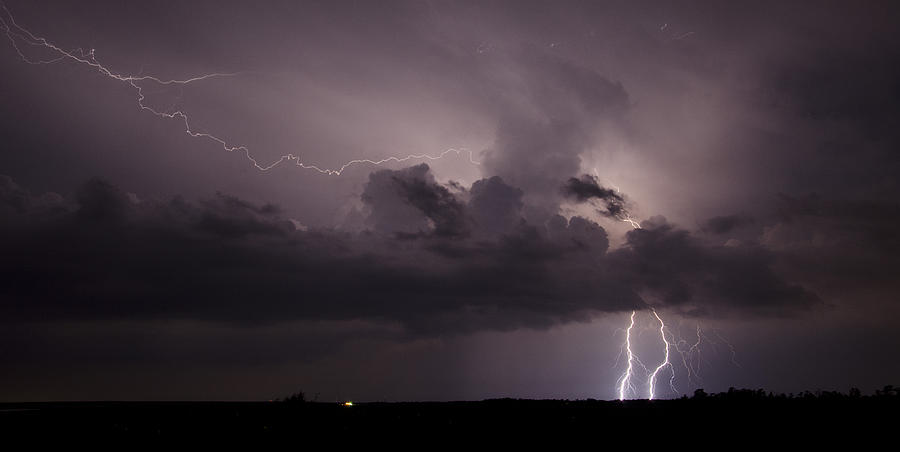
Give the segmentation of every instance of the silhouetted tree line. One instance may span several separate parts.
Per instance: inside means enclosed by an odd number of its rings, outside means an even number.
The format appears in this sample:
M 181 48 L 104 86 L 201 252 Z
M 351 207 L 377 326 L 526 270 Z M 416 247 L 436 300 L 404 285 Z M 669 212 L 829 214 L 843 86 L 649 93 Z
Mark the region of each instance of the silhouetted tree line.
M 881 390 L 875 390 L 874 395 L 864 396 L 858 388 L 853 387 L 846 394 L 839 391 L 805 391 L 798 393 L 779 393 L 767 392 L 762 389 L 737 389 L 731 386 L 727 392 L 708 394 L 702 388 L 695 390 L 693 395 L 690 399 L 700 400 L 709 399 L 732 400 L 794 399 L 813 400 L 832 400 L 855 399 L 870 397 L 879 398 L 896 397 L 900 396 L 900 389 L 892 385 L 885 385 Z M 680 399 L 689 399 L 686 394 Z
M 702 400 L 731 401 L 735 402 L 748 401 L 794 400 L 815 401 L 835 401 L 861 399 L 873 399 L 900 398 L 900 388 L 893 385 L 886 385 L 880 389 L 876 389 L 872 395 L 863 395 L 860 389 L 853 387 L 846 393 L 838 391 L 809 390 L 796 393 L 775 393 L 761 389 L 738 389 L 731 386 L 726 392 L 708 393 L 702 388 L 694 390 L 693 396 L 684 395 L 677 400 L 698 401 Z M 304 392 L 299 391 L 282 398 L 276 398 L 272 401 L 292 404 L 301 404 L 309 401 Z M 501 398 L 484 400 L 485 403 L 506 403 L 535 401 L 530 399 Z M 600 402 L 592 398 L 585 401 L 589 402 Z M 316 403 L 319 394 L 311 401 Z M 559 402 L 569 402 L 561 400 Z
M 852 399 L 900 397 L 900 388 L 893 385 L 886 385 L 881 389 L 876 389 L 873 395 L 863 395 L 859 388 L 853 387 L 846 394 L 839 391 L 805 391 L 797 393 L 775 393 L 761 389 L 738 389 L 731 387 L 724 392 L 710 394 L 701 388 L 694 391 L 693 396 L 683 395 L 679 400 L 721 400 L 736 401 L 759 400 L 786 400 L 790 399 L 813 400 L 843 400 Z M 308 401 L 304 392 L 299 391 L 285 397 L 273 401 L 295 404 L 303 403 Z M 525 399 L 503 398 L 499 399 L 489 399 L 484 402 L 507 402 L 529 400 Z

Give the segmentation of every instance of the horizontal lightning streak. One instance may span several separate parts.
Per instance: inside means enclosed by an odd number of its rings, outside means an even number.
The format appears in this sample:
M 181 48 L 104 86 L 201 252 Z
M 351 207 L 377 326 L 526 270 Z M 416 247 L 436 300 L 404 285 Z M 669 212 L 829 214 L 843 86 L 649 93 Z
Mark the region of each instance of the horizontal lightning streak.
M 22 60 L 27 63 L 37 65 L 55 63 L 66 59 L 93 68 L 103 75 L 114 80 L 129 84 L 137 93 L 137 103 L 141 110 L 149 111 L 154 115 L 161 118 L 182 120 L 187 135 L 196 138 L 203 138 L 219 144 L 223 150 L 230 152 L 240 151 L 259 171 L 268 171 L 286 162 L 292 161 L 300 168 L 314 170 L 324 175 L 339 176 L 349 167 L 360 164 L 380 165 L 391 162 L 400 163 L 411 160 L 439 160 L 450 154 L 462 155 L 467 154 L 469 163 L 480 165 L 475 159 L 472 151 L 462 148 L 453 148 L 447 149 L 437 155 L 421 154 L 411 154 L 404 156 L 392 156 L 380 159 L 353 159 L 334 169 L 324 168 L 316 165 L 304 163 L 298 155 L 290 152 L 267 164 L 261 163 L 254 157 L 246 146 L 236 146 L 217 136 L 210 133 L 196 131 L 192 129 L 188 115 L 183 111 L 163 112 L 146 105 L 144 101 L 146 97 L 141 82 L 152 83 L 160 85 L 185 85 L 214 78 L 235 76 L 241 73 L 211 73 L 185 79 L 163 79 L 150 75 L 128 75 L 115 72 L 97 61 L 93 48 L 88 52 L 78 49 L 67 51 L 44 38 L 35 35 L 18 24 L 4 3 L 0 2 L 4 14 L 0 16 L 0 28 Z M 32 60 L 22 51 L 19 42 L 33 46 L 48 49 L 59 56 L 49 60 Z

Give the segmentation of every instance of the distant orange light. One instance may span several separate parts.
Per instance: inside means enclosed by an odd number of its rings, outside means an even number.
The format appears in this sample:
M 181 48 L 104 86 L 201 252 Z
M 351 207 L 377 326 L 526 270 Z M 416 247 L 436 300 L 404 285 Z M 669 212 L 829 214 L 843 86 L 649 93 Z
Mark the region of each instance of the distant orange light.
M 353 406 L 353 402 L 352 401 L 348 401 L 343 403 L 344 406 Z

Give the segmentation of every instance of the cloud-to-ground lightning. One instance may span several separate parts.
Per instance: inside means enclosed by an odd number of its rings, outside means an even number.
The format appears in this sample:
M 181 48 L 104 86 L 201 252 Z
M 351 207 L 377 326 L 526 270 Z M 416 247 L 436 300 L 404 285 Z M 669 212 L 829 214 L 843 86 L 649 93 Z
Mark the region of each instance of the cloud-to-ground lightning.
M 65 50 L 47 39 L 36 35 L 18 24 L 5 4 L 0 1 L 0 7 L 3 12 L 0 16 L 0 28 L 10 42 L 12 47 L 24 62 L 37 65 L 57 63 L 66 60 L 90 67 L 109 78 L 130 85 L 135 91 L 139 108 L 161 118 L 179 120 L 183 123 L 185 132 L 192 137 L 206 139 L 219 144 L 227 152 L 242 152 L 255 168 L 261 171 L 267 171 L 284 163 L 293 161 L 296 166 L 328 175 L 339 176 L 349 167 L 360 164 L 380 165 L 391 162 L 400 163 L 411 160 L 439 160 L 451 154 L 467 156 L 470 163 L 480 165 L 475 159 L 472 151 L 464 148 L 450 148 L 436 155 L 424 154 L 411 154 L 404 156 L 391 156 L 379 159 L 353 159 L 335 168 L 324 168 L 317 165 L 305 163 L 298 154 L 288 153 L 269 163 L 262 163 L 255 158 L 248 147 L 241 145 L 233 145 L 216 135 L 210 133 L 197 131 L 192 128 L 188 114 L 182 110 L 160 111 L 144 103 L 146 97 L 143 84 L 153 84 L 166 86 L 177 85 L 186 85 L 213 78 L 236 76 L 241 73 L 211 73 L 183 79 L 164 79 L 150 75 L 131 75 L 119 73 L 102 64 L 97 60 L 94 48 L 86 52 L 82 49 Z M 42 48 L 51 52 L 55 56 L 47 60 L 37 60 L 28 57 L 19 44 Z
M 654 316 L 660 324 L 660 333 L 665 349 L 665 357 L 663 362 L 652 371 L 640 360 L 634 350 L 631 339 L 635 324 L 635 317 L 638 311 L 632 311 L 629 326 L 625 329 L 626 339 L 623 345 L 623 351 L 627 359 L 627 366 L 625 371 L 617 381 L 618 400 L 624 400 L 631 394 L 637 395 L 637 390 L 633 381 L 636 375 L 635 368 L 636 364 L 642 368 L 644 373 L 647 377 L 649 388 L 648 399 L 653 400 L 656 396 L 655 383 L 657 375 L 661 370 L 667 367 L 671 368 L 672 374 L 670 380 L 670 385 L 674 392 L 678 392 L 674 385 L 675 374 L 669 359 L 669 348 L 671 344 L 665 334 L 666 327 L 660 316 L 653 309 L 652 312 Z
M 665 348 L 664 360 L 652 373 L 649 378 L 649 399 L 653 400 L 655 396 L 654 387 L 658 373 L 664 368 L 668 367 L 671 372 L 670 385 L 675 392 L 677 392 L 674 385 L 675 372 L 669 360 L 670 344 L 665 334 L 665 324 L 661 318 L 655 310 L 651 311 L 660 324 L 660 335 Z
M 626 389 L 633 389 L 631 382 L 631 378 L 633 373 L 634 355 L 631 346 L 631 332 L 634 326 L 634 318 L 637 311 L 632 311 L 630 318 L 630 324 L 626 330 L 626 340 L 625 349 L 627 356 L 627 367 L 625 372 L 620 379 L 618 392 L 619 396 L 619 400 L 624 400 L 626 396 Z
M 655 309 L 649 308 L 652 317 L 658 325 L 658 336 L 661 342 L 664 353 L 663 359 L 652 371 L 640 361 L 634 347 L 632 340 L 635 329 L 637 311 L 632 311 L 629 326 L 625 329 L 626 339 L 622 346 L 622 353 L 628 357 L 628 366 L 617 381 L 616 386 L 617 397 L 620 401 L 630 397 L 639 396 L 634 379 L 646 377 L 647 391 L 646 395 L 647 399 L 652 400 L 659 398 L 660 394 L 658 382 L 660 375 L 665 369 L 669 370 L 669 384 L 672 394 L 679 394 L 680 392 L 675 383 L 677 375 L 675 366 L 678 361 L 672 361 L 672 354 L 677 353 L 681 358 L 680 362 L 684 369 L 689 386 L 697 387 L 703 382 L 700 376 L 701 365 L 704 361 L 701 351 L 702 344 L 707 343 L 715 346 L 718 342 L 708 338 L 698 322 L 695 330 L 696 340 L 692 343 L 678 337 L 675 332 L 668 327 L 662 317 Z M 713 329 L 713 333 L 730 351 L 732 364 L 740 368 L 735 358 L 737 352 L 732 345 Z M 642 374 L 638 369 L 644 369 Z

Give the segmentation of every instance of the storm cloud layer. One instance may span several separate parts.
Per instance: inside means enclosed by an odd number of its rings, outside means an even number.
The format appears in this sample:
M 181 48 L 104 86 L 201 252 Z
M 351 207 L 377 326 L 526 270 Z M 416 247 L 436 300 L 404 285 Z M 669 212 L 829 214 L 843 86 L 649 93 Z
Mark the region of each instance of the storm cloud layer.
M 71 201 L 52 195 L 33 197 L 7 177 L 3 179 L 4 233 L 4 247 L 19 259 L 4 261 L 4 321 L 127 319 L 181 319 L 235 323 L 273 323 L 301 320 L 370 320 L 397 323 L 418 334 L 545 326 L 589 318 L 599 313 L 656 307 L 677 309 L 693 315 L 730 312 L 783 313 L 816 306 L 817 296 L 778 277 L 770 268 L 775 256 L 759 246 L 711 246 L 663 220 L 651 221 L 645 229 L 630 231 L 625 246 L 610 252 L 606 230 L 589 219 L 553 217 L 545 224 L 531 224 L 521 218 L 522 192 L 497 177 L 481 180 L 457 194 L 435 182 L 426 164 L 399 170 L 374 171 L 362 194 L 371 228 L 358 233 L 324 229 L 299 229 L 274 206 L 254 204 L 226 194 L 195 202 L 183 199 L 143 200 L 99 179 L 86 182 Z

